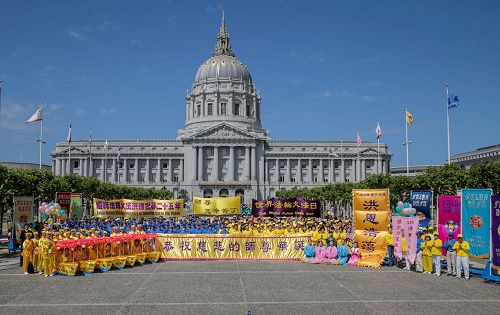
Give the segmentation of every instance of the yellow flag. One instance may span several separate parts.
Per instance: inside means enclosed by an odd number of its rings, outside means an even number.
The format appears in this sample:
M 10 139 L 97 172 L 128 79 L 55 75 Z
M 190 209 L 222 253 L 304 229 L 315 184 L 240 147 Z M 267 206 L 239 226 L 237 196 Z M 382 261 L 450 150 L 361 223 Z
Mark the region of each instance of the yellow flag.
M 413 120 L 413 117 L 411 113 L 407 111 L 406 112 L 406 120 L 407 124 L 412 124 Z

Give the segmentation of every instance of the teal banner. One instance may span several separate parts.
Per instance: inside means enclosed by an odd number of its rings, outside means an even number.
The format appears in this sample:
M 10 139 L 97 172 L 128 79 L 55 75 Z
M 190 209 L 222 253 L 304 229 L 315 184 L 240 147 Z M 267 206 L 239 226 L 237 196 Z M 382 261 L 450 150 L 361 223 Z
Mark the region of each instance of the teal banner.
M 470 248 L 469 254 L 478 258 L 485 258 L 489 257 L 490 251 L 490 225 L 491 197 L 492 193 L 491 189 L 462 189 L 462 199 L 461 203 L 462 209 L 462 230 L 465 240 L 469 242 Z

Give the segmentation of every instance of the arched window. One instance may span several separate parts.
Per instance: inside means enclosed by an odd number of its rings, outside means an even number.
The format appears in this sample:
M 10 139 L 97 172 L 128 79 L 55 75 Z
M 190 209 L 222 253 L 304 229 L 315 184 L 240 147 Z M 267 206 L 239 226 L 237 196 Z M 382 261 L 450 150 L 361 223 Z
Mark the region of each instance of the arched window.
M 240 114 L 240 105 L 239 103 L 235 103 L 234 105 L 234 109 L 233 114 L 235 116 L 239 116 Z
M 243 198 L 240 199 L 243 201 L 244 194 L 244 190 L 240 188 L 241 189 L 237 189 L 235 192 L 235 196 L 239 196 Z
M 224 188 L 220 190 L 219 195 L 221 197 L 228 197 L 229 194 L 227 189 Z
M 212 198 L 213 196 L 213 191 L 210 189 L 205 189 L 203 192 L 204 199 L 205 198 Z

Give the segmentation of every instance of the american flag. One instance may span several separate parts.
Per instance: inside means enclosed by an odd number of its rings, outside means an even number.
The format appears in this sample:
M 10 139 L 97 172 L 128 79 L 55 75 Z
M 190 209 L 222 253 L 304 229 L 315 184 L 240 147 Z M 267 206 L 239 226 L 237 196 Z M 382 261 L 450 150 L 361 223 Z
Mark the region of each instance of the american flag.
M 338 154 L 334 152 L 332 148 L 329 148 L 328 151 L 328 155 L 331 157 L 339 157 L 339 156 Z
M 379 124 L 377 121 L 377 126 L 375 130 L 377 140 L 378 138 L 379 140 L 382 135 L 382 132 Z
M 357 147 L 359 148 L 361 146 L 362 142 L 362 140 L 359 134 L 359 132 L 357 132 Z

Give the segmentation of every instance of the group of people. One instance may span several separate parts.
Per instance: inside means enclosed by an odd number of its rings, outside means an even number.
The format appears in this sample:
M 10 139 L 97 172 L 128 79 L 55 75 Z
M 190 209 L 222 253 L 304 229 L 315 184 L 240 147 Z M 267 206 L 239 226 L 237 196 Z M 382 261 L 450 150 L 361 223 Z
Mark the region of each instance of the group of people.
M 352 240 L 344 238 L 335 239 L 333 236 L 328 236 L 325 245 L 323 239 L 319 239 L 314 246 L 313 241 L 310 237 L 308 243 L 304 248 L 304 253 L 305 257 L 303 261 L 314 264 L 323 264 L 344 265 L 357 266 L 361 256 L 359 250 L 357 242 L 350 242 Z M 348 240 L 352 245 L 350 246 L 346 245 Z
M 431 226 L 417 231 L 415 270 L 425 274 L 430 274 L 441 275 L 441 258 L 444 250 L 446 254 L 447 276 L 455 276 L 460 279 L 463 271 L 464 279 L 468 280 L 470 276 L 469 271 L 469 243 L 464 239 L 462 234 L 458 234 L 455 240 L 453 233 L 449 235 L 444 243 L 439 237 L 439 232 Z M 392 229 L 390 227 L 386 237 L 388 257 L 387 265 L 391 266 L 399 263 L 394 254 L 394 238 Z M 402 255 L 401 260 L 405 260 L 405 269 L 409 271 L 412 265 L 408 258 L 408 244 L 403 232 L 402 234 L 401 247 Z

